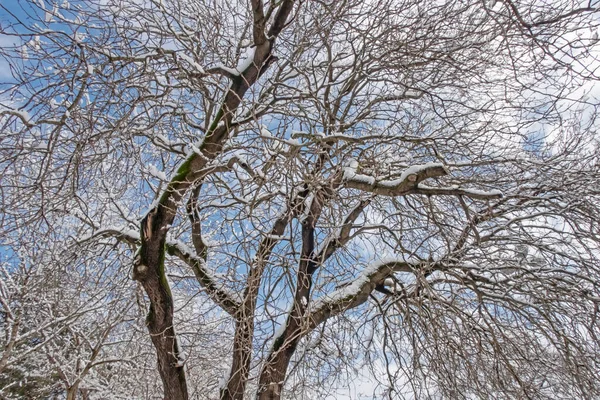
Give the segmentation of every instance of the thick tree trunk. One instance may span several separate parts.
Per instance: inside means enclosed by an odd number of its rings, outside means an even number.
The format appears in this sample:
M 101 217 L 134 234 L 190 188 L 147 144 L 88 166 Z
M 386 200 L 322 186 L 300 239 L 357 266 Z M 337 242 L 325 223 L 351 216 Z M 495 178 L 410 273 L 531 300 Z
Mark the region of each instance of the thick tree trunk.
M 175 333 L 173 326 L 173 306 L 169 289 L 159 282 L 156 275 L 153 279 L 149 279 L 142 284 L 149 296 L 154 299 L 151 303 L 150 310 L 147 319 L 147 326 L 151 336 L 152 341 L 156 349 L 159 370 L 164 388 L 164 400 L 188 400 L 187 386 L 184 369 L 182 362 L 179 358 L 179 351 Z
M 265 365 L 261 373 L 259 381 L 259 389 L 257 393 L 257 399 L 262 400 L 280 400 L 283 387 L 289 364 L 294 353 L 301 335 L 301 330 L 299 325 L 290 319 L 290 324 L 281 338 L 274 343 L 274 348 Z M 275 346 L 280 346 L 276 351 Z
M 221 153 L 223 146 L 229 135 L 231 121 L 246 92 L 268 68 L 275 59 L 272 55 L 272 47 L 275 39 L 284 27 L 287 19 L 293 8 L 294 0 L 284 0 L 279 7 L 266 37 L 264 33 L 264 18 L 260 4 L 253 2 L 255 22 L 254 32 L 257 39 L 253 62 L 239 75 L 231 75 L 231 86 L 199 149 L 202 155 L 193 154 L 182 164 L 161 196 L 158 205 L 141 221 L 141 232 L 142 244 L 139 254 L 134 263 L 134 279 L 141 282 L 150 300 L 151 305 L 147 321 L 147 325 L 157 352 L 160 375 L 164 385 L 165 400 L 188 400 L 184 369 L 179 358 L 179 351 L 173 325 L 173 301 L 164 268 L 166 234 L 176 215 L 179 202 L 191 186 L 204 178 L 202 171 L 207 161 L 215 158 Z M 223 399 L 242 399 L 249 371 L 253 331 L 253 320 L 257 294 L 264 265 L 259 266 L 249 280 L 241 315 L 237 317 L 238 324 L 236 331 L 233 366 L 228 385 L 221 393 Z M 269 238 L 266 248 L 272 249 L 273 244 Z M 278 222 L 283 228 L 288 220 Z
M 156 349 L 159 372 L 163 383 L 165 400 L 188 400 L 188 395 L 185 374 L 182 362 L 179 358 L 179 350 L 173 324 L 173 317 L 174 313 L 172 296 L 166 276 L 164 263 L 165 255 L 165 234 L 159 234 L 159 227 L 163 225 L 165 217 L 164 209 L 159 207 L 147 215 L 142 221 L 141 233 L 143 240 L 139 255 L 134 264 L 133 278 L 140 281 L 146 292 L 150 301 L 150 307 L 146 322 L 153 343 Z

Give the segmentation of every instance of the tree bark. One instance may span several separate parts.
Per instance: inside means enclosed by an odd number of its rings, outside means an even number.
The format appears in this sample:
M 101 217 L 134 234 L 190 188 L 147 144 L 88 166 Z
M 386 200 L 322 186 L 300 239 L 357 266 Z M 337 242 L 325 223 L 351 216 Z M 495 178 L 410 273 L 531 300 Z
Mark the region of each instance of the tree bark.
M 294 306 L 288 317 L 284 331 L 280 337 L 276 337 L 270 354 L 264 366 L 259 379 L 259 388 L 257 394 L 257 400 L 273 400 L 280 399 L 288 367 L 299 341 L 305 332 L 303 323 L 312 284 L 312 275 L 316 269 L 314 259 L 314 235 L 316 219 L 320 213 L 321 207 L 316 198 L 311 205 L 311 210 L 308 216 L 302 224 L 302 251 L 298 269 L 297 284 L 294 299 Z
M 67 388 L 66 393 L 66 400 L 76 400 L 79 386 L 79 382 L 77 382 L 71 386 Z
M 165 256 L 165 237 L 157 228 L 163 226 L 165 217 L 164 208 L 159 206 L 143 219 L 141 225 L 142 244 L 138 258 L 134 266 L 133 278 L 140 281 L 150 300 L 150 307 L 146 322 L 153 343 L 156 349 L 159 372 L 163 383 L 165 400 L 187 400 L 188 396 L 186 380 L 183 364 L 179 357 L 179 350 L 173 323 L 174 312 L 172 295 L 166 278 L 164 262 Z
M 229 381 L 227 382 L 227 386 L 221 391 L 221 400 L 243 400 L 250 367 L 253 325 L 252 317 L 237 322 L 234 340 L 233 358 Z
M 243 303 L 236 316 L 237 321 L 234 341 L 233 358 L 229 381 L 221 393 L 221 400 L 242 400 L 246 385 L 250 367 L 254 326 L 254 316 L 257 298 L 265 266 L 272 251 L 278 240 L 274 238 L 281 236 L 286 228 L 292 207 L 282 214 L 275 222 L 269 234 L 261 242 L 256 260 L 253 265 L 247 280 Z
M 248 89 L 257 81 L 275 59 L 272 55 L 274 41 L 284 27 L 287 19 L 293 8 L 294 0 L 284 0 L 279 7 L 268 35 L 269 40 L 263 40 L 260 33 L 264 28 L 261 21 L 262 7 L 253 7 L 255 20 L 254 29 L 260 41 L 256 43 L 253 62 L 239 75 L 230 77 L 231 85 L 199 149 L 202 155 L 193 153 L 182 163 L 162 194 L 157 205 L 141 221 L 141 233 L 142 245 L 134 263 L 133 278 L 141 282 L 149 298 L 151 304 L 147 320 L 147 325 L 157 352 L 159 370 L 164 387 L 164 400 L 188 400 L 188 395 L 184 370 L 179 355 L 179 351 L 173 324 L 173 301 L 169 285 L 166 278 L 164 262 L 166 237 L 169 227 L 175 219 L 180 200 L 193 184 L 204 179 L 207 173 L 203 171 L 208 161 L 214 159 L 221 153 L 224 143 L 228 139 L 234 114 Z M 258 287 L 250 286 L 250 293 L 246 297 L 238 321 L 233 367 L 228 387 L 222 391 L 222 397 L 226 395 L 238 400 L 242 398 L 247 378 L 251 352 L 253 317 Z M 259 286 L 263 266 L 257 269 Z
M 173 311 L 172 298 L 168 289 L 162 283 L 158 282 L 159 276 L 155 276 L 144 283 L 144 287 L 149 296 L 155 298 L 151 306 L 147 319 L 147 324 L 152 340 L 157 352 L 157 357 L 159 370 L 164 389 L 164 400 L 187 400 L 188 398 L 186 379 L 183 364 L 179 357 L 179 350 L 175 332 L 173 325 Z

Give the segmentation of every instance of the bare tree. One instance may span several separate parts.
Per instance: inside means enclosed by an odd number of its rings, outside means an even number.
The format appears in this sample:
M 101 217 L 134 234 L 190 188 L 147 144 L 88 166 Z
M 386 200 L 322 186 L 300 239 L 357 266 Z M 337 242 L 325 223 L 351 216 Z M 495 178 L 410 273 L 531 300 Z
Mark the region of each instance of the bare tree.
M 65 254 L 74 254 L 95 266 L 104 259 L 132 260 L 106 269 L 120 278 L 130 274 L 145 294 L 137 297 L 156 355 L 165 399 L 209 398 L 244 399 L 315 398 L 334 393 L 365 366 L 380 396 L 391 398 L 592 398 L 600 395 L 598 358 L 599 252 L 599 168 L 597 122 L 598 5 L 591 2 L 481 1 L 423 3 L 415 0 L 279 1 L 126 0 L 54 2 L 38 0 L 5 7 L 0 29 L 5 70 L 1 93 L 2 241 L 9 252 L 20 236 L 48 235 L 43 244 L 66 249 L 58 258 L 66 276 L 82 277 L 82 272 Z M 88 323 L 99 336 L 111 326 L 133 333 L 135 324 L 113 324 L 100 320 Z M 128 287 L 123 282 L 102 293 L 115 293 Z
M 8 235 L 2 243 L 11 250 L 4 252 L 0 272 L 0 323 L 3 329 L 1 343 L 3 350 L 0 360 L 0 393 L 10 398 L 49 398 L 56 395 L 75 400 L 78 393 L 102 392 L 114 363 L 137 363 L 137 356 L 124 349 L 132 346 L 129 326 L 140 316 L 135 311 L 134 291 L 126 276 L 113 274 L 123 261 L 113 249 L 107 251 L 103 243 L 94 243 L 94 248 L 86 249 L 81 256 L 65 247 L 53 237 L 46 238 L 36 225 L 35 242 L 28 242 L 28 227 L 19 230 L 19 235 Z M 104 256 L 103 262 L 89 262 Z M 118 394 L 118 389 L 110 394 Z

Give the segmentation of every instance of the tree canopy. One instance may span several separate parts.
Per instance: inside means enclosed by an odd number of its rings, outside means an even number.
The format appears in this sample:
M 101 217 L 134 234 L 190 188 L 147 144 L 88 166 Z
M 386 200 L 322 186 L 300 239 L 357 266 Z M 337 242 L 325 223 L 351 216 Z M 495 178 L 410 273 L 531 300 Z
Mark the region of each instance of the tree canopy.
M 592 1 L 491 0 L 368 0 L 309 1 L 295 0 L 21 0 L 0 6 L 0 221 L 1 398 L 44 398 L 235 399 L 372 398 L 409 399 L 524 398 L 533 399 L 600 397 L 600 328 L 600 157 L 598 132 L 600 7 Z

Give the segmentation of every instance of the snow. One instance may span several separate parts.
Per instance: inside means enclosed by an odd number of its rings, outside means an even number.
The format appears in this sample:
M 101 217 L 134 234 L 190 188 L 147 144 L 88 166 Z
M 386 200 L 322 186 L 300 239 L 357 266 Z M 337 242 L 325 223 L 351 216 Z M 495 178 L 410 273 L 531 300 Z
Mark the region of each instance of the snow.
M 411 166 L 404 170 L 400 178 L 400 180 L 402 180 L 406 179 L 409 175 L 413 174 L 417 174 L 427 169 L 438 167 L 444 168 L 444 165 L 440 163 L 429 162 L 424 164 L 416 165 Z
M 386 181 L 380 181 L 378 185 L 385 187 L 393 188 L 398 186 L 408 179 L 412 175 L 417 175 L 423 171 L 432 168 L 440 167 L 444 168 L 444 164 L 430 162 L 430 163 L 414 165 L 409 167 L 404 170 L 398 179 Z
M 226 66 L 222 64 L 218 64 L 214 67 L 221 69 L 234 76 L 238 76 L 242 74 L 254 61 L 254 57 L 256 48 L 254 47 L 250 47 L 245 49 L 245 51 L 241 54 L 236 67 L 232 68 Z
M 192 153 L 194 153 L 199 156 L 204 157 L 204 156 L 198 146 L 202 143 L 200 142 L 197 144 L 193 143 L 189 143 L 189 147 Z
M 460 190 L 463 194 L 467 195 L 480 196 L 502 196 L 503 192 L 499 190 L 495 189 L 487 191 L 483 190 L 474 189 L 462 188 L 456 185 L 454 185 L 447 187 L 434 187 L 420 183 L 418 186 L 419 189 L 428 190 L 438 190 L 452 192 L 450 191 Z
M 219 390 L 225 389 L 227 385 L 229 380 L 229 375 L 222 375 L 219 380 L 218 382 L 218 386 Z
M 358 162 L 353 159 L 349 161 L 348 166 L 344 168 L 344 179 L 353 181 L 354 182 L 364 183 L 368 185 L 374 186 L 376 185 L 387 188 L 395 188 L 402 184 L 413 175 L 417 175 L 423 171 L 432 168 L 439 168 L 437 167 L 445 168 L 443 164 L 430 162 L 425 164 L 414 165 L 407 168 L 403 171 L 398 179 L 377 181 L 375 177 L 356 173 L 358 166 Z
M 417 266 L 422 262 L 414 257 L 384 257 L 367 266 L 350 284 L 323 296 L 316 301 L 312 303 L 311 311 L 313 312 L 329 305 L 334 305 L 342 300 L 352 298 L 358 295 L 371 280 L 373 276 L 385 269 L 394 268 L 394 264 L 408 264 L 412 266 Z M 390 278 L 392 285 L 388 285 L 393 287 L 393 282 Z M 387 279 L 385 282 L 389 282 Z
M 279 337 L 280 337 L 284 334 L 286 326 L 286 322 L 284 321 L 285 322 L 281 323 L 275 331 L 273 337 L 273 343 L 275 343 Z
M 282 235 L 276 235 L 268 234 L 264 236 L 266 237 L 265 238 L 278 241 L 283 240 L 289 239 L 289 237 Z
M 236 70 L 238 75 L 244 72 L 254 61 L 254 59 L 256 47 L 249 47 L 245 49 L 245 51 L 240 56 L 240 58 L 236 67 Z
M 31 124 L 30 120 L 31 120 L 30 116 L 28 112 L 24 110 L 19 110 L 13 109 L 0 105 L 0 115 L 4 114 L 8 114 L 13 115 L 19 118 L 24 124 L 29 125 Z
M 267 128 L 266 126 L 262 125 L 261 124 L 260 131 L 260 135 L 265 138 L 273 138 L 272 134 L 271 133 Z
M 168 181 L 166 174 L 162 171 L 158 170 L 153 164 L 149 164 L 147 171 L 150 175 L 154 176 L 154 177 L 166 182 L 167 181 Z
M 343 176 L 347 179 L 351 179 L 353 181 L 363 183 L 370 185 L 374 185 L 376 184 L 376 180 L 374 177 L 366 175 L 359 174 L 355 174 L 351 175 L 346 173 L 346 170 Z
M 160 133 L 157 133 L 153 136 L 157 139 L 163 144 L 166 146 L 171 147 L 181 146 L 185 146 L 184 142 L 173 141 L 168 138 Z
M 502 191 L 494 189 L 494 190 L 487 191 L 474 189 L 463 189 L 466 193 L 476 195 L 502 195 L 503 193 Z
M 178 57 L 182 59 L 194 67 L 198 73 L 203 74 L 205 74 L 205 71 L 202 66 L 198 63 L 192 58 L 182 53 L 178 53 Z
M 332 241 L 334 241 L 338 239 L 341 233 L 341 227 L 336 227 L 319 245 L 316 250 L 316 254 L 322 254 Z
M 175 247 L 180 253 L 198 263 L 198 267 L 207 278 L 208 279 L 216 284 L 218 282 L 217 277 L 211 270 L 207 268 L 203 258 L 199 257 L 194 250 L 184 243 L 178 240 L 167 238 L 167 245 Z M 91 235 L 78 239 L 82 242 L 107 234 L 124 236 L 134 240 L 140 240 L 140 236 L 139 231 L 120 226 L 113 226 L 109 225 L 96 231 Z M 241 302 L 241 296 L 237 293 L 230 291 L 222 286 L 218 289 L 228 294 L 226 295 L 235 301 Z
M 284 140 L 284 142 L 293 147 L 298 147 L 302 146 L 302 144 L 299 140 L 295 139 L 286 139 L 288 140 Z
M 299 140 L 295 139 L 282 139 L 272 135 L 268 128 L 261 124 L 260 131 L 260 136 L 266 139 L 270 139 L 274 142 L 271 145 L 272 149 L 278 152 L 280 151 L 284 151 L 284 144 L 294 147 L 299 147 L 303 145 Z
M 392 259 L 382 259 L 367 266 L 350 284 L 323 296 L 313 303 L 311 310 L 314 311 L 318 310 L 329 304 L 333 305 L 344 299 L 355 297 L 361 292 L 367 283 L 369 283 L 372 276 L 378 272 L 384 267 L 388 265 Z M 394 261 L 404 262 L 394 258 Z
M 299 221 L 302 222 L 307 218 L 309 213 L 312 206 L 312 203 L 314 199 L 314 193 L 310 193 L 304 200 L 304 207 L 302 215 L 299 217 Z
M 206 277 L 206 278 L 212 282 L 216 285 L 218 281 L 217 276 L 214 272 L 207 268 L 204 259 L 198 256 L 194 250 L 184 243 L 178 240 L 167 238 L 167 244 L 174 247 L 178 249 L 182 254 L 191 258 L 198 263 L 198 267 Z M 240 303 L 242 300 L 241 294 L 231 291 L 222 285 L 219 285 L 218 290 L 226 293 L 228 297 L 237 302 Z
M 358 168 L 359 164 L 356 159 L 352 159 L 348 161 L 348 166 L 344 168 L 344 172 L 343 175 L 344 179 L 359 182 L 365 183 L 371 185 L 375 185 L 376 181 L 374 177 L 369 176 L 355 173 Z
M 235 69 L 231 68 L 219 63 L 220 64 L 215 65 L 215 68 L 217 68 L 221 69 L 225 71 L 231 75 L 237 76 L 238 75 L 238 71 Z

